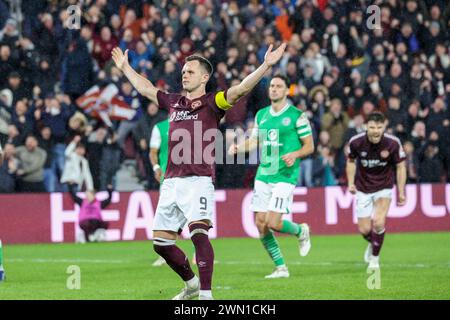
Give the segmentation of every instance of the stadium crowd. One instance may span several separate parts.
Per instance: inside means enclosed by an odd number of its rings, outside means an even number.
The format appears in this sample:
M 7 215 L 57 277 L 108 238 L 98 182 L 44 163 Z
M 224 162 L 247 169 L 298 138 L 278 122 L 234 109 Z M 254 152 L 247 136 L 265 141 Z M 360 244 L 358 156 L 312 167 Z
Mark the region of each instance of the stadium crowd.
M 0 169 L 0 192 L 65 191 L 64 181 L 105 191 L 107 185 L 116 182 L 114 177 L 124 159 L 137 159 L 140 177 L 148 180 L 147 189 L 157 189 L 148 157 L 150 133 L 154 125 L 167 117 L 167 113 L 140 97 L 111 61 L 111 50 L 115 47 L 128 48 L 131 65 L 160 89 L 175 92 L 181 91 L 180 71 L 185 57 L 197 52 L 212 61 L 215 71 L 207 89 L 225 89 L 252 72 L 262 61 L 269 44 L 282 41 L 289 43 L 279 66 L 272 72 L 285 74 L 290 79 L 290 102 L 306 112 L 312 124 L 316 150 L 314 155 L 302 161 L 299 185 L 318 186 L 345 184 L 345 144 L 351 136 L 362 131 L 366 116 L 376 109 L 385 113 L 389 120 L 388 131 L 401 138 L 407 157 L 408 183 L 450 181 L 450 54 L 450 4 L 445 0 L 389 0 L 385 1 L 343 0 L 231 0 L 171 0 L 87 0 L 82 3 L 80 28 L 72 28 L 73 18 L 67 8 L 79 1 L 22 0 L 22 22 L 16 21 L 5 0 L 0 0 L 0 140 L 6 158 Z M 102 88 L 113 82 L 119 89 L 118 95 L 137 112 L 131 119 L 112 122 L 111 127 L 79 108 L 75 100 L 96 84 Z M 226 115 L 222 122 L 221 130 L 232 128 L 243 132 L 252 128 L 256 111 L 268 104 L 267 89 L 270 74 L 251 93 L 242 99 Z M 256 165 L 217 165 L 217 188 L 251 187 Z M 374 26 L 367 8 L 371 4 L 379 5 L 381 29 Z M 226 134 L 227 141 L 236 138 L 231 134 Z

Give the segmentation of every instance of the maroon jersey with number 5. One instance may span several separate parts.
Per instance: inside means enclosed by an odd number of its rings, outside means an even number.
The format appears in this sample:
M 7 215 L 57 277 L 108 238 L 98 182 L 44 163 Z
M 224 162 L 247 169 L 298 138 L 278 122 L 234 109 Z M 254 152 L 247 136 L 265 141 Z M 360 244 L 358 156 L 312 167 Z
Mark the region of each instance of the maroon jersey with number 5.
M 385 133 L 378 144 L 371 143 L 368 138 L 366 132 L 364 132 L 352 137 L 349 142 L 348 157 L 356 161 L 357 165 L 355 180 L 355 185 L 358 191 L 366 193 L 373 193 L 384 189 L 388 189 L 393 187 L 395 180 L 396 165 L 402 161 L 404 161 L 406 157 L 399 139 L 392 135 Z

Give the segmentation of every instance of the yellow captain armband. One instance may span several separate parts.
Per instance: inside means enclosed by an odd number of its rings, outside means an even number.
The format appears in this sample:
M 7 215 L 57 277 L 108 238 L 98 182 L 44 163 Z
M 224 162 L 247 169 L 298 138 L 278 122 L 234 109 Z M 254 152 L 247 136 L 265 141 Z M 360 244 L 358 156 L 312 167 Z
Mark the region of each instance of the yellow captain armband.
M 215 96 L 215 102 L 218 107 L 223 110 L 229 110 L 232 106 L 232 105 L 228 103 L 225 97 L 224 91 L 219 91 Z

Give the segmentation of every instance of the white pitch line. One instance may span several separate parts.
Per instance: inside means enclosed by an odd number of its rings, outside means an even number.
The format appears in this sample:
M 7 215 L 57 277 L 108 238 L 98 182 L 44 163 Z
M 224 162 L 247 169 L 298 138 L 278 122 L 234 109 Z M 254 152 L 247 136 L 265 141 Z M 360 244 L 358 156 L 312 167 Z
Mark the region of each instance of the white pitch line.
M 94 263 L 115 264 L 120 264 L 131 263 L 131 261 L 120 260 L 94 259 L 29 259 L 13 258 L 11 259 L 7 259 L 8 262 L 19 262 L 40 263 Z
M 10 259 L 7 259 L 7 262 L 11 262 L 42 263 L 90 263 L 113 264 L 128 264 L 137 262 L 132 260 L 119 260 L 97 259 L 31 259 L 14 258 Z M 289 265 L 331 267 L 350 266 L 359 267 L 368 265 L 364 263 L 352 262 L 305 262 L 296 261 L 292 262 L 289 262 Z M 413 264 L 401 263 L 382 263 L 382 267 L 407 268 L 418 268 L 422 269 L 427 268 L 450 268 L 450 264 L 436 264 L 436 265 L 420 263 Z M 222 265 L 271 265 L 271 262 L 262 262 L 254 261 L 250 262 L 238 261 L 225 261 L 217 261 L 217 264 Z M 142 260 L 138 261 L 142 263 Z

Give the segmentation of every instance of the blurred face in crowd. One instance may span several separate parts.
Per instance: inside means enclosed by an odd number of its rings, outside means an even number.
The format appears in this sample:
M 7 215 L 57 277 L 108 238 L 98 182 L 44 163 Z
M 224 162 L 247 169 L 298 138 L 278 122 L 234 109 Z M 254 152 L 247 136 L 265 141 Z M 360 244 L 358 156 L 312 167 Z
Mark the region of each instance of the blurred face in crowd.
M 390 109 L 399 110 L 400 108 L 400 99 L 396 97 L 389 97 L 388 104 Z
M 288 93 L 288 88 L 285 83 L 283 79 L 275 77 L 271 80 L 269 87 L 269 97 L 272 103 L 275 103 L 281 101 L 285 99 Z
M 44 140 L 49 140 L 51 137 L 51 129 L 48 127 L 43 127 L 41 130 L 41 135 Z
M 174 34 L 174 30 L 172 26 L 169 25 L 164 28 L 164 37 L 165 39 L 169 39 L 173 38 Z
M 325 102 L 325 96 L 323 92 L 324 91 L 319 91 L 314 95 L 313 100 L 313 101 L 317 103 L 322 104 Z
M 38 145 L 37 139 L 35 137 L 31 136 L 27 137 L 25 144 L 26 149 L 31 152 L 35 150 Z
M 87 26 L 83 26 L 81 29 L 81 36 L 84 40 L 89 41 L 91 38 L 92 40 L 92 32 L 91 28 Z
M 40 63 L 40 69 L 43 70 L 48 70 L 49 68 L 49 64 L 47 60 L 42 60 Z
M 409 23 L 405 23 L 401 28 L 401 32 L 404 37 L 408 38 L 411 36 L 413 29 L 412 31 L 412 27 Z
M 152 102 L 148 104 L 147 111 L 150 116 L 153 116 L 157 114 L 158 112 L 158 106 L 154 103 Z
M 89 190 L 85 192 L 86 196 L 86 199 L 90 202 L 92 203 L 95 199 L 95 192 L 93 190 Z
M 17 101 L 15 109 L 18 116 L 21 116 L 25 114 L 27 110 L 27 107 L 26 103 L 22 100 L 18 100 L 20 101 Z
M 8 79 L 9 84 L 12 88 L 16 88 L 20 86 L 21 81 L 20 77 L 14 76 L 10 77 Z
M 365 101 L 363 104 L 362 108 L 363 114 L 369 114 L 374 111 L 374 107 L 375 108 L 372 102 L 369 101 Z
M 403 146 L 404 150 L 407 155 L 409 155 L 413 154 L 414 150 L 414 146 L 413 145 L 410 141 L 406 141 Z
M 444 45 L 440 44 L 439 43 L 436 47 L 435 51 L 437 56 L 442 56 L 446 54 L 446 49 Z
M 364 119 L 362 115 L 356 115 L 353 119 L 353 120 L 355 127 L 356 128 L 360 128 L 362 127 L 364 123 Z
M 334 12 L 332 8 L 331 7 L 327 7 L 327 9 L 326 7 L 323 13 L 324 17 L 324 19 L 328 21 L 332 20 L 332 19 L 334 16 Z
M 330 136 L 328 132 L 329 131 L 321 131 L 319 135 L 319 140 L 321 145 L 328 145 L 330 141 Z
M 342 105 L 340 100 L 338 99 L 334 99 L 331 101 L 330 110 L 331 112 L 336 115 L 340 114 L 342 109 Z
M 426 136 L 426 129 L 425 124 L 421 121 L 419 121 L 415 123 L 413 130 L 414 134 L 418 137 L 425 138 Z
M 45 27 L 50 30 L 53 28 L 53 18 L 51 14 L 47 13 L 45 15 L 44 13 L 42 20 Z
M 107 130 L 104 128 L 100 128 L 96 130 L 96 141 L 100 143 L 102 143 L 106 137 L 107 133 Z
M 430 28 L 430 32 L 433 37 L 437 37 L 438 36 L 440 32 L 440 28 L 438 23 L 431 23 Z
M 409 0 L 406 4 L 406 8 L 408 12 L 412 13 L 416 11 L 417 7 L 417 5 L 416 1 Z
M 347 49 L 345 45 L 341 43 L 342 44 L 339 44 L 336 54 L 336 55 L 338 58 L 342 58 L 346 56 L 347 54 Z
M 399 42 L 396 46 L 396 52 L 398 55 L 402 55 L 406 54 L 407 50 L 406 44 L 403 42 Z
M 9 138 L 13 138 L 19 135 L 19 132 L 16 126 L 11 124 L 11 125 L 8 126 L 8 136 Z
M 16 152 L 15 146 L 13 144 L 7 143 L 4 147 L 4 154 L 6 159 L 8 159 L 15 156 L 15 152 Z
M 415 103 L 413 103 L 409 106 L 408 111 L 409 115 L 413 117 L 414 118 L 416 118 L 418 116 L 419 108 L 417 104 Z
M 369 141 L 375 144 L 379 143 L 382 137 L 386 127 L 386 124 L 382 122 L 376 121 L 369 121 L 367 124 L 367 134 Z
M 200 62 L 196 60 L 187 61 L 183 67 L 182 72 L 182 83 L 183 89 L 187 91 L 187 92 L 191 92 L 196 90 L 202 86 L 205 86 L 209 79 L 209 75 L 205 68 L 201 66 Z
M 112 15 L 110 19 L 110 23 L 113 29 L 116 30 L 120 29 L 121 24 L 121 20 L 119 16 L 120 15 L 115 14 L 113 15 Z
M 433 104 L 432 109 L 433 107 L 433 111 L 437 113 L 441 112 L 445 108 L 445 104 L 442 98 L 437 98 Z
M 297 67 L 296 63 L 291 61 L 292 62 L 289 62 L 287 66 L 287 70 L 286 70 L 288 75 L 296 75 L 297 73 Z
M 435 5 L 431 7 L 430 14 L 432 19 L 435 20 L 439 20 L 441 15 L 441 11 L 438 5 Z
M 130 83 L 126 81 L 127 82 L 123 82 L 121 86 L 122 93 L 125 95 L 131 95 L 132 89 L 132 87 Z
M 141 55 L 145 53 L 147 49 L 144 42 L 142 41 L 138 41 L 136 45 L 136 50 L 139 55 Z
M 330 88 L 334 83 L 335 82 L 333 77 L 330 75 L 325 75 L 323 79 L 323 84 L 328 88 Z
M 111 29 L 110 31 L 109 27 L 106 26 L 101 29 L 101 39 L 106 42 L 106 41 L 110 41 L 111 37 Z
M 207 11 L 204 5 L 197 5 L 195 12 L 197 17 L 201 18 L 202 19 L 206 18 L 207 12 Z
M 392 77 L 396 78 L 400 76 L 402 72 L 402 68 L 400 64 L 396 63 L 394 63 L 391 68 L 391 72 L 390 72 Z
M 10 48 L 8 45 L 1 45 L 0 48 L 0 59 L 4 61 L 8 60 L 10 56 L 11 53 Z
M 76 153 L 76 154 L 82 157 L 84 157 L 86 153 L 86 150 L 84 145 L 80 144 L 76 147 L 75 151 Z

